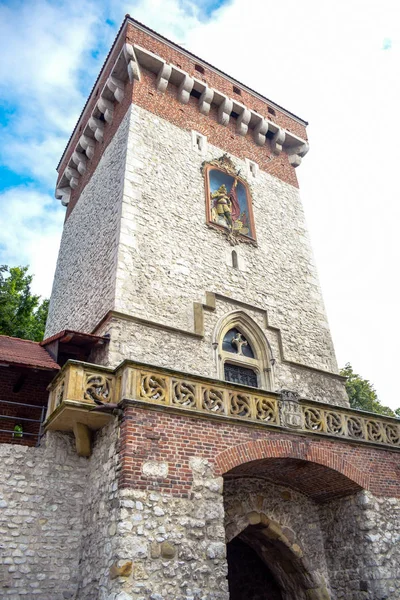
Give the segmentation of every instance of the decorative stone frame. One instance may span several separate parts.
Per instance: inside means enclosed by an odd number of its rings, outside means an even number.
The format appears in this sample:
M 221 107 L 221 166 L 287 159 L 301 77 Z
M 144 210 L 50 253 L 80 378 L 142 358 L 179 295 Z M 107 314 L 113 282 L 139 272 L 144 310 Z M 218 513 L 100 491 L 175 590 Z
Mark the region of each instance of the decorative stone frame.
M 271 348 L 268 340 L 260 328 L 249 315 L 242 311 L 235 311 L 222 318 L 218 323 L 214 331 L 213 346 L 216 354 L 217 374 L 218 379 L 225 381 L 225 364 L 227 363 L 252 369 L 256 373 L 258 382 L 258 387 L 263 390 L 274 391 L 275 387 L 274 380 L 274 365 L 275 361 L 273 357 Z M 222 346 L 225 335 L 232 328 L 238 329 L 251 345 L 254 354 L 254 358 L 243 356 L 225 351 Z
M 206 207 L 206 221 L 208 226 L 224 233 L 229 239 L 234 238 L 239 241 L 255 245 L 257 244 L 256 239 L 255 226 L 252 203 L 252 198 L 248 184 L 243 178 L 238 176 L 235 167 L 228 157 L 225 155 L 219 159 L 214 160 L 208 163 L 203 163 L 203 170 L 205 181 Z M 219 170 L 233 177 L 237 178 L 240 183 L 244 186 L 246 193 L 250 226 L 251 236 L 247 236 L 239 233 L 234 233 L 225 227 L 211 220 L 211 192 L 209 180 L 209 174 L 211 170 Z

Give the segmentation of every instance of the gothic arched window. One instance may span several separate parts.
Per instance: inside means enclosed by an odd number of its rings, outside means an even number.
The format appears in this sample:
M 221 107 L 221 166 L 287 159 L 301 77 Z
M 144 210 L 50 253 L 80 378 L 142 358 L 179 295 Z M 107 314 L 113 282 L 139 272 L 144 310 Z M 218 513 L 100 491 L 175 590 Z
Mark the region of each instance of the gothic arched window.
M 240 310 L 225 317 L 216 332 L 216 347 L 218 351 L 218 370 L 220 379 L 242 385 L 267 389 L 272 389 L 272 371 L 271 366 L 273 362 L 270 348 L 267 340 L 257 324 L 245 313 Z
M 228 356 L 224 363 L 224 380 L 253 387 L 258 387 L 258 380 L 257 371 L 249 366 L 245 366 L 242 364 L 238 364 L 238 359 L 241 363 L 243 359 L 248 359 L 255 360 L 255 355 L 252 346 L 244 335 L 236 328 L 231 328 L 225 335 L 222 342 L 222 351 L 235 355 L 231 358 L 236 362 L 230 362 Z

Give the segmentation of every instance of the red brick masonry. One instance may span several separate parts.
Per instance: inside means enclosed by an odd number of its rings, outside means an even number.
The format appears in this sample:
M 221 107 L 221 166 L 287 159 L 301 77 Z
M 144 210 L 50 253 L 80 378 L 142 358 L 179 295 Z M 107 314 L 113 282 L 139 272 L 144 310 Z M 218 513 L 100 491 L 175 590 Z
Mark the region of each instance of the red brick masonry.
M 185 498 L 191 491 L 191 471 L 188 460 L 193 457 L 202 457 L 213 462 L 216 475 L 256 475 L 296 488 L 319 501 L 354 492 L 363 487 L 378 496 L 400 497 L 400 453 L 372 446 L 269 430 L 254 425 L 225 423 L 220 421 L 131 406 L 127 406 L 121 428 L 120 456 L 121 460 L 120 486 L 141 489 L 157 489 Z M 142 463 L 149 460 L 166 461 L 169 465 L 168 478 L 160 480 L 151 480 L 142 474 Z
M 295 170 L 289 163 L 287 154 L 283 151 L 278 157 L 272 154 L 269 139 L 263 147 L 256 145 L 250 131 L 244 136 L 238 135 L 235 131 L 236 122 L 233 116 L 227 126 L 220 125 L 217 120 L 217 110 L 213 105 L 208 116 L 202 115 L 198 109 L 198 100 L 192 96 L 186 106 L 177 101 L 177 88 L 169 84 L 165 93 L 158 92 L 155 86 L 156 76 L 141 66 L 141 81 L 133 84 L 127 82 L 125 86 L 125 95 L 122 104 L 114 104 L 114 116 L 111 124 L 105 124 L 103 143 L 96 143 L 94 156 L 89 162 L 85 174 L 80 178 L 78 187 L 73 191 L 66 215 L 67 219 L 81 193 L 93 174 L 105 149 L 111 141 L 131 103 L 135 104 L 153 113 L 186 130 L 193 129 L 207 136 L 210 143 L 240 158 L 248 158 L 257 162 L 261 169 L 294 186 L 298 186 Z M 238 84 L 241 90 L 241 95 L 235 94 L 232 81 L 212 68 L 204 67 L 204 73 L 198 72 L 195 67 L 199 60 L 183 51 L 171 43 L 167 43 L 136 26 L 132 21 L 128 20 L 118 36 L 106 65 L 102 70 L 85 107 L 82 119 L 78 124 L 71 137 L 71 142 L 61 160 L 58 170 L 60 176 L 64 172 L 85 125 L 98 99 L 98 95 L 104 86 L 124 42 L 139 45 L 156 54 L 200 80 L 206 82 L 208 86 L 222 92 L 303 139 L 307 139 L 305 126 L 296 119 L 276 108 L 273 109 L 276 114 L 271 114 L 268 102 L 249 92 Z

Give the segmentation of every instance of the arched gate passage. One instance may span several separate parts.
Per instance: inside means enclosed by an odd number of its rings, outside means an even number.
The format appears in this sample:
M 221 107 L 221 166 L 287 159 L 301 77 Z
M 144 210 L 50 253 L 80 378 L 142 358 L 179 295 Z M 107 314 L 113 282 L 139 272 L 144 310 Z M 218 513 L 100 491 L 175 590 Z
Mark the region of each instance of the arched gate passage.
M 327 502 L 359 492 L 362 488 L 359 484 L 338 471 L 314 462 L 289 457 L 279 458 L 268 458 L 249 462 L 236 466 L 224 475 L 224 496 L 229 588 L 231 600 L 327 600 L 331 598 L 328 569 L 325 557 L 324 537 L 319 516 L 319 507 Z

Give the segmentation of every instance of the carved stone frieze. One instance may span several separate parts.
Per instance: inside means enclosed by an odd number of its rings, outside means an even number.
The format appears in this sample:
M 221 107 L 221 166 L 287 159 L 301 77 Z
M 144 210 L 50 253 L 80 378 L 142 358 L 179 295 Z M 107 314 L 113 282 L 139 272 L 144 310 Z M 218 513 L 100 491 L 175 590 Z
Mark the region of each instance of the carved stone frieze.
M 116 370 L 97 369 L 93 364 L 89 370 L 84 363 L 68 364 L 64 366 L 59 375 L 51 385 L 47 425 L 52 429 L 57 429 L 57 417 L 65 431 L 65 421 L 58 413 L 67 404 L 72 412 L 76 403 L 80 404 L 79 412 L 86 405 L 92 419 L 109 418 L 109 416 L 93 412 L 92 408 L 98 404 L 118 403 L 124 400 L 143 402 L 177 410 L 189 410 L 205 417 L 232 418 L 274 427 L 278 426 L 306 434 L 332 437 L 358 443 L 372 443 L 400 450 L 400 420 L 350 409 L 316 403 L 300 398 L 297 392 L 290 390 L 281 390 L 280 395 L 260 389 L 218 380 L 212 381 L 178 372 L 167 372 L 160 368 L 123 362 Z M 100 422 L 92 420 L 91 426 L 96 429 Z M 78 412 L 78 420 L 82 418 L 82 413 Z M 117 381 L 125 381 L 124 387 Z

